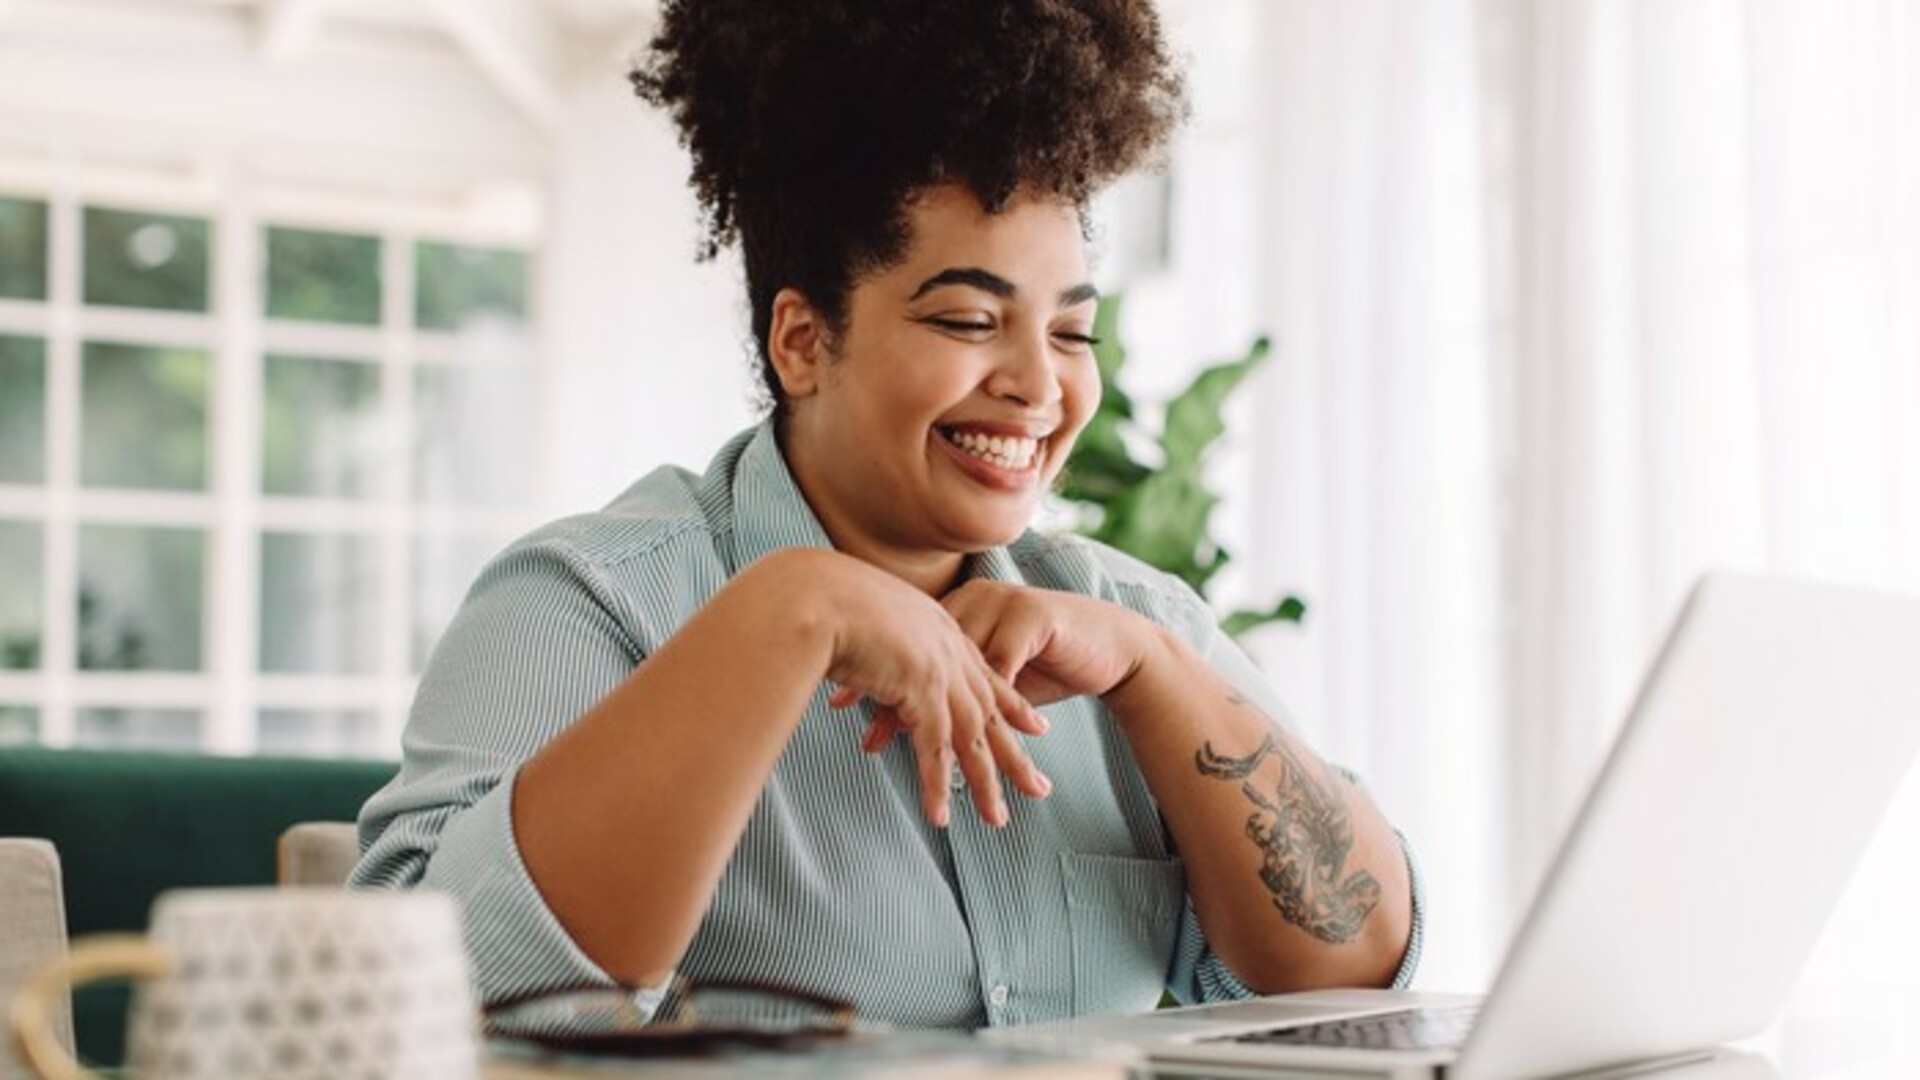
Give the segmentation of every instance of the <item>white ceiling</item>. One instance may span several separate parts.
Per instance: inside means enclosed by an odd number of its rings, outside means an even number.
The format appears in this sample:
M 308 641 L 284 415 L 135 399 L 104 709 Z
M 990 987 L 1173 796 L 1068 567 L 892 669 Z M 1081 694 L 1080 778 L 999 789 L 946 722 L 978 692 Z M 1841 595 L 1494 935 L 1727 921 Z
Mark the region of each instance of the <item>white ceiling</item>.
M 226 30 L 237 48 L 251 50 L 274 65 L 296 67 L 316 49 L 364 46 L 456 57 L 470 64 L 537 124 L 551 127 L 573 72 L 600 68 L 608 55 L 627 52 L 645 36 L 657 12 L 657 0 L 0 0 L 0 35 L 52 26 L 71 31 L 77 27 L 101 40 L 163 34 L 171 27 Z

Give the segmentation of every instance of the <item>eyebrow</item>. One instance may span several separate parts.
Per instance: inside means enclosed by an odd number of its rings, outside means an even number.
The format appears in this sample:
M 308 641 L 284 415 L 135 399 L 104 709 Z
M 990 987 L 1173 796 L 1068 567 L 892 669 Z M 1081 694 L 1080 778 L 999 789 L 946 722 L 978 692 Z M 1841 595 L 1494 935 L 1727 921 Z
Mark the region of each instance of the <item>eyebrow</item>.
M 1073 307 L 1090 300 L 1097 300 L 1100 295 L 1097 287 L 1090 283 L 1084 283 L 1069 288 L 1061 292 L 1057 300 L 1057 306 L 1061 308 Z
M 991 271 L 976 267 L 955 267 L 943 270 L 921 282 L 909 299 L 917 300 L 933 290 L 943 287 L 957 285 L 972 287 L 1004 299 L 1013 299 L 1019 291 L 1012 282 Z M 1060 308 L 1071 307 L 1099 297 L 1099 290 L 1089 282 L 1066 288 L 1058 295 L 1057 303 Z

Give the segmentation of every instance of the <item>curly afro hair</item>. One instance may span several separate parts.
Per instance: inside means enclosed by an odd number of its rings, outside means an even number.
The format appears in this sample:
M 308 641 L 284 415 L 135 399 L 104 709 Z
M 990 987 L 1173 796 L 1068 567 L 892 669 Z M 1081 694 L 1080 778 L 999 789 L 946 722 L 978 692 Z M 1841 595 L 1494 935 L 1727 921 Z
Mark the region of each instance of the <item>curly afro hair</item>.
M 864 276 L 903 257 L 909 240 L 905 211 L 916 193 L 957 182 L 996 212 L 1020 189 L 1082 205 L 1104 184 L 1155 158 L 1186 112 L 1183 80 L 1168 54 L 1152 0 L 665 0 L 657 34 L 629 77 L 639 97 L 670 112 L 693 159 L 691 180 L 704 214 L 703 259 L 737 240 L 742 248 L 762 381 L 771 403 L 783 400 L 767 351 L 773 298 L 785 286 L 799 289 L 836 334 L 844 329 L 847 293 Z

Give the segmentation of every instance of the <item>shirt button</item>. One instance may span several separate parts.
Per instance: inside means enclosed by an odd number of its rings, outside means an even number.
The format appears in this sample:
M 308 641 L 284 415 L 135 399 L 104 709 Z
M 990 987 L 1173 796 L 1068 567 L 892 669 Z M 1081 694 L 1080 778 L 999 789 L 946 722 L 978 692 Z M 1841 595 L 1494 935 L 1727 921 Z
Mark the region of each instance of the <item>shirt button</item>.
M 989 995 L 989 1001 L 994 1008 L 1005 1008 L 1010 998 L 1010 989 L 1004 984 L 996 984 L 991 989 Z

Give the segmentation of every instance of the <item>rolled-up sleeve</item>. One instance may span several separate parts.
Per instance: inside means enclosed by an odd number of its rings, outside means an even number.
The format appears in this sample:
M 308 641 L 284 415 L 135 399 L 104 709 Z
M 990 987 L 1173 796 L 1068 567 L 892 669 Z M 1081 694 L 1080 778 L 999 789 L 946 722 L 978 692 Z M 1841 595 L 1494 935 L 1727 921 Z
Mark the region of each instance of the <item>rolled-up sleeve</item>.
M 426 668 L 406 730 L 404 764 L 398 776 L 364 805 L 359 822 L 363 855 L 349 882 L 357 888 L 435 888 L 452 896 L 462 909 L 466 944 L 483 1000 L 491 1002 L 561 986 L 613 984 L 608 975 L 579 949 L 547 905 L 523 863 L 514 833 L 512 799 L 519 765 L 624 679 L 639 660 L 638 647 L 611 609 L 612 595 L 564 544 L 521 543 L 484 570 Z
M 613 980 L 578 948 L 547 906 L 525 868 L 513 833 L 511 803 L 517 768 L 470 808 L 450 820 L 419 884 L 459 897 L 467 925 L 466 940 L 476 965 L 476 975 L 490 1001 L 562 985 L 612 984 Z

